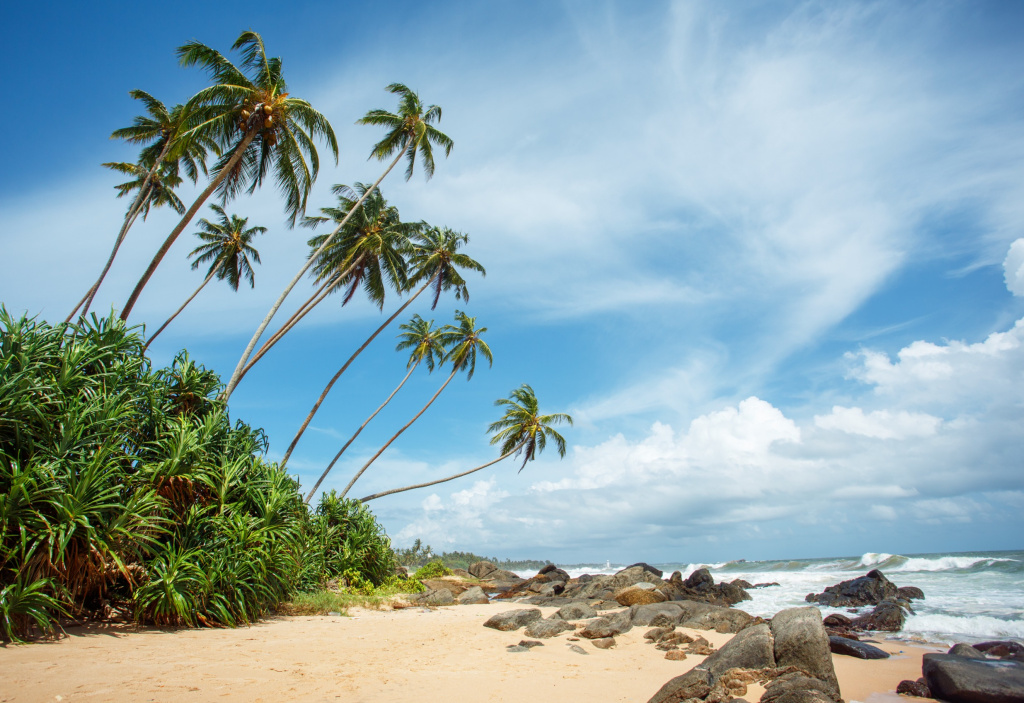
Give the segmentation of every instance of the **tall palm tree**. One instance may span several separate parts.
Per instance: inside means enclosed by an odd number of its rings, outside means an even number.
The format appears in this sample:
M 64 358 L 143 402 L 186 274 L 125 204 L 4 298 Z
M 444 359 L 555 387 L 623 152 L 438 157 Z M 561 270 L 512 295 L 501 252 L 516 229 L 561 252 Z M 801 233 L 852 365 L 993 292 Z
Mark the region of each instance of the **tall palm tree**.
M 427 180 L 434 174 L 433 145 L 443 149 L 447 158 L 454 144 L 452 140 L 433 126 L 441 117 L 441 108 L 435 105 L 425 107 L 417 94 L 404 85 L 396 83 L 386 87 L 389 92 L 400 96 L 398 113 L 394 114 L 384 110 L 372 110 L 356 123 L 383 126 L 389 130 L 383 139 L 374 146 L 370 156 L 382 161 L 395 154 L 394 158 L 384 172 L 353 206 L 331 234 L 327 236 L 319 249 L 311 255 L 282 292 L 258 327 L 242 355 L 222 395 L 223 400 L 227 400 L 233 392 L 257 343 L 288 295 L 357 210 L 403 157 L 407 159 L 406 180 L 410 180 L 417 158 L 422 164 Z
M 336 382 L 355 359 L 373 340 L 381 332 L 423 292 L 433 285 L 437 291 L 432 309 L 436 308 L 440 292 L 454 288 L 457 299 L 468 301 L 469 293 L 465 281 L 458 271 L 458 267 L 477 271 L 485 275 L 484 267 L 467 255 L 459 253 L 458 249 L 468 241 L 468 236 L 446 228 L 427 227 L 415 234 L 410 256 L 414 269 L 409 279 L 409 285 L 423 284 L 389 318 L 385 320 L 329 381 L 287 449 L 280 465 L 284 466 L 310 423 Z
M 476 320 L 461 311 L 456 311 L 455 317 L 458 326 L 445 325 L 440 336 L 441 344 L 448 350 L 443 361 L 452 363 L 452 370 L 449 376 L 421 410 L 383 445 L 364 465 L 357 473 L 349 484 L 349 488 L 390 445 L 426 411 L 460 370 L 467 370 L 467 380 L 471 379 L 474 373 L 478 354 L 487 359 L 489 363 L 493 363 L 493 357 L 488 345 L 480 337 L 488 328 L 475 328 Z
M 132 125 L 113 131 L 111 139 L 123 139 L 130 143 L 147 145 L 141 150 L 138 164 L 106 163 L 101 165 L 135 177 L 133 181 L 117 186 L 119 198 L 137 190 L 136 196 L 128 209 L 110 255 L 99 277 L 76 308 L 68 317 L 68 322 L 83 305 L 82 314 L 86 314 L 115 257 L 129 230 L 141 212 L 145 221 L 150 206 L 171 205 L 179 215 L 184 212 L 184 207 L 175 196 L 172 201 L 166 197 L 182 180 L 179 176 L 179 164 L 184 166 L 186 176 L 195 184 L 200 171 L 206 174 L 206 160 L 209 150 L 220 156 L 218 145 L 206 133 L 190 131 L 190 127 L 202 118 L 200 114 L 181 105 L 168 109 L 163 103 L 144 91 L 135 90 L 128 93 L 135 99 L 142 101 L 148 114 L 135 117 Z
M 521 454 L 524 459 L 519 471 L 540 452 L 544 450 L 549 439 L 555 442 L 560 457 L 564 457 L 566 450 L 565 439 L 551 426 L 565 422 L 572 426 L 573 420 L 569 414 L 560 413 L 540 416 L 536 397 L 532 388 L 524 383 L 520 388 L 512 390 L 510 398 L 496 400 L 495 405 L 506 409 L 501 419 L 489 425 L 487 432 L 493 433 L 490 444 L 501 444 L 501 457 L 472 469 L 440 479 L 377 493 L 361 499 L 363 503 L 383 496 L 438 484 L 456 479 L 486 468 L 511 456 Z
M 308 504 L 314 494 L 342 455 L 367 425 L 387 405 L 403 386 L 421 362 L 427 367 L 429 372 L 433 372 L 437 360 L 443 358 L 444 352 L 440 337 L 441 330 L 433 329 L 433 321 L 425 321 L 416 313 L 411 321 L 400 326 L 403 331 L 399 336 L 400 341 L 396 348 L 397 351 L 412 349 L 407 366 L 407 373 L 398 385 L 381 405 L 368 417 L 337 453 L 307 495 L 305 501 Z M 339 497 L 344 497 L 356 479 L 354 477 Z
M 204 120 L 190 129 L 190 133 L 214 134 L 224 154 L 215 166 L 213 178 L 165 240 L 133 291 L 121 313 L 121 319 L 127 319 L 141 292 L 172 245 L 208 198 L 217 191 L 225 203 L 244 189 L 253 194 L 271 172 L 286 198 L 286 210 L 292 224 L 304 213 L 309 192 L 319 172 L 319 158 L 313 139 L 317 137 L 327 142 L 337 163 L 338 148 L 335 134 L 327 119 L 306 101 L 289 96 L 280 58 L 268 57 L 260 34 L 245 30 L 231 47 L 241 53 L 240 67 L 235 66 L 219 52 L 197 41 L 188 42 L 177 50 L 181 65 L 202 67 L 208 71 L 214 83 L 194 96 L 186 106 L 202 111 Z
M 266 228 L 261 226 L 247 227 L 248 218 L 242 218 L 236 215 L 228 216 L 220 206 L 213 204 L 209 207 L 218 215 L 219 221 L 214 223 L 202 218 L 199 223 L 201 231 L 195 233 L 203 243 L 189 254 L 190 258 L 195 257 L 191 267 L 193 271 L 206 262 L 211 264 L 207 275 L 202 283 L 192 294 L 145 343 L 143 352 L 149 347 L 153 341 L 184 309 L 215 276 L 221 280 L 226 280 L 231 288 L 237 292 L 242 277 L 254 288 L 254 273 L 251 262 L 260 263 L 259 252 L 250 244 L 256 235 L 267 232 Z
M 323 299 L 340 289 L 348 287 L 341 305 L 347 304 L 361 284 L 372 301 L 382 309 L 387 283 L 402 291 L 406 284 L 406 263 L 402 253 L 409 248 L 409 237 L 421 229 L 421 225 L 401 222 L 397 208 L 389 205 L 377 188 L 368 198 L 358 213 L 345 224 L 341 237 L 334 240 L 318 257 L 312 271 L 317 287 L 312 295 L 256 352 L 242 371 L 241 378 L 288 332 Z M 321 208 L 322 216 L 304 218 L 302 226 L 315 227 L 324 222 L 344 220 L 359 196 L 365 194 L 369 187 L 358 182 L 353 189 L 339 183 L 332 188 L 339 201 L 339 207 Z M 319 250 L 326 235 L 317 235 L 307 242 L 313 252 Z

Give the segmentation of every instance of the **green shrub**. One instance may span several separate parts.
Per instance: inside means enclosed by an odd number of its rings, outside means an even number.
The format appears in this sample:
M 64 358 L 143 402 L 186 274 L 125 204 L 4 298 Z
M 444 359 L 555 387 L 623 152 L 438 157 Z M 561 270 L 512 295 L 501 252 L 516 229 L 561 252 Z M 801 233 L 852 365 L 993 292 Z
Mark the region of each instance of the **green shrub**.
M 419 580 L 437 578 L 450 575 L 454 573 L 448 568 L 439 559 L 428 563 L 421 567 L 413 574 L 412 578 Z

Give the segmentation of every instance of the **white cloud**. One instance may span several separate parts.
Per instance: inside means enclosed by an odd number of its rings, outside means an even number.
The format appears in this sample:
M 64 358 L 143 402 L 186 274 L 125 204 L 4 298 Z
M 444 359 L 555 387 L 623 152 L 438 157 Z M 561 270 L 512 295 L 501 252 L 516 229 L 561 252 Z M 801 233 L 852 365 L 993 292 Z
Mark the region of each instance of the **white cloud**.
M 1007 288 L 1016 296 L 1024 296 L 1024 238 L 1013 241 L 1010 247 L 1003 264 Z
M 941 423 L 941 419 L 924 413 L 909 413 L 905 411 L 893 412 L 881 410 L 865 414 L 861 408 L 847 408 L 840 406 L 834 406 L 830 415 L 814 416 L 814 423 L 818 428 L 835 430 L 880 439 L 902 439 L 913 436 L 922 437 L 933 435 Z

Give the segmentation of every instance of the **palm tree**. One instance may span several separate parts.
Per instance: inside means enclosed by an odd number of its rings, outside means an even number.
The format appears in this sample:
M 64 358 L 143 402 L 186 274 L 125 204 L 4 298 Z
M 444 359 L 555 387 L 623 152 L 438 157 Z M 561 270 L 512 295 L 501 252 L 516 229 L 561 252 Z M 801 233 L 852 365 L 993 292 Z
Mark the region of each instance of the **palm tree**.
M 244 189 L 253 194 L 270 172 L 285 195 L 287 212 L 292 225 L 304 213 L 309 191 L 319 172 L 319 158 L 312 138 L 317 137 L 327 141 L 337 162 L 338 148 L 334 131 L 325 117 L 303 100 L 289 96 L 283 75 L 281 58 L 267 57 L 262 38 L 254 31 L 244 31 L 231 48 L 240 51 L 242 59 L 238 68 L 217 51 L 197 41 L 191 41 L 177 50 L 182 66 L 203 66 L 210 74 L 215 84 L 196 94 L 187 104 L 188 109 L 201 110 L 204 120 L 189 130 L 189 134 L 214 134 L 224 153 L 214 168 L 215 175 L 165 240 L 133 291 L 120 314 L 126 320 L 143 289 L 174 242 L 209 197 L 216 191 L 225 203 Z
M 192 264 L 193 271 L 206 262 L 211 262 L 210 270 L 203 282 L 192 294 L 144 344 L 144 352 L 153 341 L 184 309 L 215 276 L 221 280 L 226 280 L 231 288 L 237 292 L 242 277 L 254 288 L 254 272 L 250 260 L 260 264 L 259 252 L 250 244 L 256 235 L 267 232 L 263 226 L 246 227 L 248 219 L 234 215 L 228 216 L 220 206 L 213 204 L 209 207 L 219 216 L 219 222 L 212 223 L 205 219 L 200 220 L 201 231 L 195 234 L 204 242 L 190 253 L 189 257 L 196 257 Z
M 422 361 L 427 367 L 429 372 L 433 372 L 437 360 L 443 358 L 444 352 L 440 342 L 440 331 L 433 328 L 433 321 L 425 321 L 417 313 L 410 321 L 400 326 L 403 331 L 399 336 L 400 341 L 396 348 L 396 352 L 412 348 L 407 367 L 408 371 L 405 376 L 384 402 L 368 417 L 337 453 L 307 495 L 305 501 L 308 504 L 314 494 L 338 460 L 366 426 L 391 400 L 403 386 Z M 354 477 L 339 497 L 344 497 L 355 481 Z
M 318 286 L 311 297 L 270 337 L 253 356 L 242 371 L 241 378 L 288 332 L 323 299 L 339 289 L 348 287 L 342 305 L 348 304 L 361 284 L 373 302 L 382 309 L 387 281 L 401 291 L 406 285 L 406 263 L 402 253 L 409 248 L 409 237 L 421 228 L 420 224 L 401 223 L 398 209 L 388 204 L 377 188 L 368 198 L 355 217 L 346 223 L 341 238 L 334 240 L 317 259 L 312 271 Z M 357 197 L 366 193 L 369 187 L 358 182 L 353 189 L 339 183 L 331 189 L 339 198 L 339 207 L 321 208 L 322 216 L 304 218 L 302 225 L 311 228 L 328 221 L 341 222 L 352 208 Z M 307 242 L 313 251 L 319 250 L 326 236 L 318 235 Z
M 247 363 L 256 345 L 287 296 L 368 197 L 403 157 L 407 158 L 406 181 L 411 178 L 417 156 L 421 162 L 428 180 L 434 172 L 433 145 L 443 148 L 447 158 L 453 146 L 453 141 L 433 126 L 441 117 L 441 108 L 435 105 L 425 107 L 417 94 L 404 85 L 396 83 L 386 87 L 389 92 L 400 96 L 398 115 L 382 110 L 372 110 L 356 123 L 385 126 L 389 130 L 383 139 L 374 146 L 370 158 L 384 160 L 397 152 L 393 160 L 384 172 L 363 196 L 353 206 L 331 234 L 325 238 L 320 248 L 312 254 L 274 303 L 257 329 L 242 355 L 222 395 L 225 401 L 229 398 L 240 379 Z
M 168 204 L 180 214 L 184 212 L 184 207 L 176 197 L 168 198 L 172 189 L 183 181 L 178 175 L 179 163 L 184 165 L 186 176 L 195 184 L 199 171 L 206 173 L 205 161 L 208 151 L 220 154 L 217 144 L 207 135 L 201 132 L 190 132 L 189 127 L 201 116 L 180 104 L 168 110 L 163 103 L 144 91 L 134 90 L 129 93 L 133 98 L 143 102 L 148 114 L 135 117 L 131 126 L 115 130 L 110 137 L 138 144 L 147 144 L 142 150 L 137 164 L 117 163 L 105 163 L 101 165 L 135 177 L 133 181 L 116 186 L 119 198 L 137 190 L 137 195 L 129 207 L 111 253 L 99 277 L 67 319 L 68 322 L 84 304 L 81 315 L 86 314 L 115 257 L 129 230 L 141 211 L 145 220 L 151 206 Z
M 364 465 L 353 478 L 346 491 L 352 486 L 378 457 L 408 428 L 426 411 L 460 370 L 467 370 L 467 380 L 471 379 L 474 373 L 478 354 L 484 356 L 489 363 L 493 363 L 493 357 L 488 345 L 480 337 L 488 328 L 475 328 L 475 318 L 470 317 L 461 311 L 456 311 L 455 317 L 458 326 L 447 325 L 441 330 L 440 341 L 442 346 L 448 350 L 442 362 L 452 363 L 452 372 L 438 390 L 418 413 L 386 442 Z
M 524 383 L 520 388 L 512 390 L 510 398 L 497 400 L 494 405 L 505 408 L 505 413 L 500 419 L 489 426 L 487 431 L 494 434 L 489 443 L 501 445 L 501 456 L 494 460 L 467 471 L 437 480 L 390 490 L 374 494 L 361 499 L 363 503 L 383 496 L 438 484 L 465 476 L 497 463 L 513 455 L 522 454 L 523 462 L 519 471 L 540 452 L 545 449 L 548 438 L 555 442 L 560 457 L 564 457 L 566 450 L 565 439 L 551 426 L 565 422 L 572 426 L 573 420 L 571 416 L 563 413 L 540 415 L 536 396 L 532 388 Z
M 484 267 L 467 255 L 459 253 L 458 249 L 468 241 L 468 236 L 446 228 L 423 228 L 415 236 L 410 258 L 415 270 L 409 280 L 409 286 L 424 283 L 387 319 L 378 328 L 345 363 L 327 384 L 286 451 L 280 465 L 284 466 L 310 423 L 336 382 L 355 359 L 373 340 L 381 332 L 423 292 L 434 285 L 437 291 L 432 309 L 436 308 L 440 292 L 454 287 L 457 299 L 468 301 L 469 295 L 468 288 L 457 267 L 467 268 L 485 274 Z

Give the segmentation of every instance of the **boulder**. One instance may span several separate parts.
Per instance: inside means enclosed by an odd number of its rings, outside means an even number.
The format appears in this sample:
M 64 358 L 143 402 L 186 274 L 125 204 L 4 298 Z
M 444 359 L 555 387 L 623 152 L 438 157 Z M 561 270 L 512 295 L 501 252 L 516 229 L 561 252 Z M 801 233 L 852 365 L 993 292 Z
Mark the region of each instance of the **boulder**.
M 896 632 L 901 630 L 905 622 L 906 617 L 903 607 L 892 601 L 884 601 L 873 609 L 871 613 L 855 618 L 851 623 L 851 627 L 862 630 Z
M 520 584 L 526 581 L 514 573 L 500 569 L 493 563 L 486 561 L 476 562 L 469 567 L 469 573 L 480 580 L 493 582 L 499 584 Z
M 460 605 L 481 604 L 485 604 L 490 601 L 480 586 L 473 586 L 459 594 L 456 599 Z
M 647 626 L 652 624 L 652 622 L 656 617 L 663 616 L 667 621 L 664 625 L 675 625 L 679 623 L 683 614 L 681 603 L 675 602 L 667 602 L 663 603 L 639 605 L 632 606 L 630 610 L 632 624 L 638 626 Z
M 897 686 L 896 690 L 896 694 L 912 696 L 923 698 L 932 698 L 931 691 L 922 678 L 916 681 L 906 680 L 901 681 Z
M 586 583 L 578 586 L 579 591 L 574 593 L 573 589 L 567 589 L 567 595 L 584 598 L 610 598 L 615 591 L 644 581 L 654 583 L 660 581 L 660 575 L 645 570 L 643 566 L 633 566 L 609 576 L 598 576 Z
M 714 680 L 724 672 L 733 668 L 756 669 L 771 668 L 775 666 L 774 649 L 770 627 L 766 624 L 757 624 L 741 631 L 721 648 L 709 656 L 699 667 L 710 671 Z
M 693 699 L 704 699 L 711 691 L 712 680 L 710 672 L 705 669 L 696 668 L 679 676 L 675 677 L 664 684 L 647 703 L 679 703 Z
M 879 648 L 867 643 L 839 636 L 829 636 L 830 649 L 833 654 L 837 654 L 856 657 L 862 659 L 882 659 L 889 658 L 890 654 Z
M 502 631 L 513 631 L 525 626 L 537 620 L 541 619 L 542 615 L 540 609 L 520 609 L 516 610 L 504 611 L 493 616 L 484 623 L 483 626 Z
M 479 579 L 485 579 L 493 572 L 498 571 L 498 567 L 491 562 L 487 561 L 482 561 L 471 564 L 468 570 L 471 575 Z
M 646 563 L 642 562 L 638 562 L 626 568 L 638 567 L 642 567 L 646 572 L 651 573 L 655 575 L 660 579 L 663 575 L 663 571 Z
M 654 642 L 659 642 L 664 637 L 675 632 L 675 627 L 655 627 L 647 631 L 643 636 L 645 639 Z
M 818 679 L 798 673 L 791 673 L 779 677 L 769 684 L 760 700 L 761 703 L 841 703 L 842 700 L 837 693 L 833 692 L 830 685 Z
M 564 606 L 554 613 L 552 617 L 567 621 L 586 619 L 597 617 L 597 612 L 585 602 L 575 602 Z
M 552 580 L 564 582 L 568 582 L 570 578 L 569 574 L 553 564 L 548 564 L 539 571 L 537 575 L 544 575 Z
M 578 645 L 574 644 L 569 644 L 569 649 L 574 652 L 578 654 L 588 655 L 589 653 L 584 649 Z
M 762 583 L 758 583 L 748 588 L 756 589 L 772 587 L 776 587 L 782 585 L 778 582 L 766 582 Z
M 1013 661 L 985 660 L 971 659 L 948 654 L 925 654 L 922 667 L 925 680 L 933 696 L 951 703 L 1024 703 L 1024 664 Z
M 986 655 L 981 651 L 970 645 L 962 643 L 957 643 L 948 652 L 949 655 L 957 656 L 972 659 L 987 659 Z
M 754 587 L 751 583 L 743 579 L 737 578 L 730 582 L 732 584 L 744 589 L 749 589 Z
M 532 649 L 532 648 L 537 647 L 543 646 L 545 645 L 541 642 L 533 640 L 522 640 L 517 644 L 520 646 Z
M 754 618 L 744 611 L 732 608 L 691 601 L 674 602 L 682 611 L 679 625 L 696 629 L 711 630 L 722 633 L 737 633 L 752 622 Z
M 600 649 L 609 649 L 615 646 L 616 642 L 614 637 L 608 637 L 606 638 L 601 638 L 592 640 L 593 646 Z
M 828 688 L 828 693 L 838 700 L 840 696 L 839 684 L 834 670 L 829 639 L 822 622 L 820 611 L 814 607 L 802 607 L 784 610 L 778 613 L 772 618 L 770 626 L 774 639 L 774 654 L 777 667 L 793 666 L 820 681 Z
M 439 578 L 437 579 L 425 579 L 420 582 L 429 590 L 438 590 L 445 589 L 449 591 L 453 596 L 457 596 L 469 589 L 471 586 L 460 579 L 454 578 Z
M 629 631 L 632 627 L 629 616 L 629 611 L 623 611 L 611 617 L 599 617 L 588 621 L 583 628 L 579 630 L 577 634 L 582 637 L 589 639 L 598 639 L 612 637 Z
M 614 595 L 615 600 L 621 605 L 628 606 L 658 603 L 666 601 L 667 597 L 661 592 L 657 588 L 655 584 L 648 582 L 642 582 L 619 590 Z
M 804 600 L 828 607 L 860 607 L 866 605 L 876 605 L 887 600 L 892 600 L 898 597 L 898 588 L 878 570 L 873 570 L 863 576 L 828 587 L 820 594 L 808 594 Z
M 555 581 L 543 584 L 542 584 L 537 591 L 539 596 L 554 597 L 559 595 L 563 592 L 565 587 L 563 582 Z
M 665 659 L 675 661 L 679 661 L 686 660 L 687 656 L 685 652 L 678 650 L 672 650 L 665 653 Z
M 715 584 L 714 580 L 707 568 L 695 570 L 686 580 L 682 579 L 680 572 L 674 572 L 668 581 L 659 588 L 673 601 L 683 600 L 700 601 L 717 605 L 726 606 L 750 599 L 749 594 L 735 581 L 731 583 Z
M 451 591 L 446 588 L 432 589 L 416 595 L 415 602 L 421 605 L 432 606 L 449 606 L 455 604 L 455 600 Z
M 925 597 L 923 592 L 920 588 L 911 586 L 899 587 L 897 591 L 897 597 L 902 600 L 924 599 Z
M 526 636 L 531 637 L 544 639 L 556 636 L 566 631 L 574 630 L 574 626 L 561 619 L 539 619 L 529 623 L 524 631 Z
M 831 627 L 840 628 L 849 628 L 852 623 L 851 619 L 841 614 L 833 613 L 823 618 L 823 625 L 827 628 Z
M 715 585 L 714 580 L 709 570 L 704 567 L 693 572 L 683 583 L 683 587 L 696 591 L 707 590 Z
M 1019 660 L 1024 660 L 1024 645 L 1014 641 L 988 641 L 973 645 L 974 648 L 991 656 L 1002 658 L 1011 658 Z

